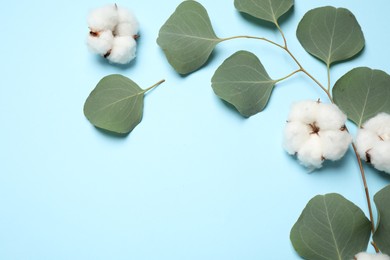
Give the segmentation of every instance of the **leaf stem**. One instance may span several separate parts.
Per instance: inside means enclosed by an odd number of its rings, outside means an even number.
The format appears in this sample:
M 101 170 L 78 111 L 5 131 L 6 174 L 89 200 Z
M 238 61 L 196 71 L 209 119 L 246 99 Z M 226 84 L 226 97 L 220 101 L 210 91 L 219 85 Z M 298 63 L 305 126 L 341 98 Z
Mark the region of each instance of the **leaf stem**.
M 283 31 L 279 25 L 276 19 L 274 22 L 282 37 L 284 42 L 284 49 L 285 49 L 289 48 L 287 46 L 287 41 Z
M 145 93 L 151 90 L 164 82 L 165 82 L 165 79 L 163 79 L 153 85 L 149 87 L 148 88 L 143 90 L 144 94 Z
M 303 67 L 297 59 L 291 52 L 287 47 L 283 49 L 290 55 L 290 56 L 295 62 L 299 67 L 303 73 L 304 73 L 311 79 L 324 91 L 331 102 L 333 103 L 333 99 L 329 91 L 313 76 L 304 68 Z
M 296 74 L 297 73 L 302 71 L 302 69 L 298 69 L 291 73 L 286 76 L 279 79 L 275 80 L 275 84 L 288 78 Z
M 328 62 L 327 67 L 327 81 L 328 79 L 327 91 L 330 92 L 330 86 L 331 82 L 330 75 L 330 66 Z
M 226 38 L 222 38 L 220 39 L 222 43 L 222 41 L 226 41 L 234 39 L 240 39 L 244 38 L 249 39 L 253 39 L 265 41 L 280 48 L 284 49 L 284 46 L 281 45 L 264 37 L 258 37 L 252 36 L 242 35 L 240 36 L 235 36 Z

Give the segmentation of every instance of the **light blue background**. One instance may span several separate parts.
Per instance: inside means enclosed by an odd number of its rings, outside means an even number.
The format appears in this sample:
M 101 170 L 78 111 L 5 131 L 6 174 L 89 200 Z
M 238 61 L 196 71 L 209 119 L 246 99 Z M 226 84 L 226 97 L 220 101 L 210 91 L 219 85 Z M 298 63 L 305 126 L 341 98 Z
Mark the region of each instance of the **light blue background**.
M 117 1 L 118 5 L 132 9 L 139 19 L 141 27 L 137 59 L 128 66 L 113 66 L 88 51 L 85 42 L 88 31 L 86 20 L 89 11 L 108 2 L 99 0 L 71 1 L 21 0 L 4 2 L 0 11 L 1 36 L 0 119 L 0 260 L 87 259 L 184 260 L 299 259 L 290 243 L 289 232 L 309 199 L 318 194 L 338 192 L 361 207 L 367 215 L 365 196 L 354 154 L 350 150 L 343 160 L 310 174 L 281 148 L 282 133 L 290 104 L 301 99 L 327 99 L 321 90 L 302 74 L 278 84 L 265 111 L 245 120 L 215 96 L 210 86 L 210 80 L 215 70 L 229 56 L 242 48 L 258 55 L 272 78 L 280 78 L 297 69 L 290 57 L 271 45 L 253 40 L 236 40 L 220 43 L 206 67 L 185 77 L 179 76 L 168 63 L 156 41 L 159 29 L 181 1 Z M 296 0 L 294 9 L 281 24 L 288 40 L 289 47 L 307 69 L 325 84 L 326 72 L 323 64 L 306 53 L 295 38 L 296 25 L 307 10 L 326 5 L 348 8 L 355 14 L 365 34 L 366 46 L 362 54 L 351 61 L 332 67 L 332 82 L 354 67 L 365 66 L 390 72 L 389 1 L 335 0 Z M 113 137 L 94 128 L 83 115 L 83 105 L 88 95 L 102 77 L 114 73 L 124 74 L 145 88 L 164 78 L 166 82 L 146 95 L 143 122 L 126 138 Z M 238 35 L 265 36 L 280 43 L 282 39 L 276 30 L 238 13 L 230 1 L 200 0 L 208 11 L 217 35 L 223 37 Z M 365 166 L 371 196 L 390 182 L 390 178 Z M 352 133 L 356 132 L 354 126 L 349 124 Z

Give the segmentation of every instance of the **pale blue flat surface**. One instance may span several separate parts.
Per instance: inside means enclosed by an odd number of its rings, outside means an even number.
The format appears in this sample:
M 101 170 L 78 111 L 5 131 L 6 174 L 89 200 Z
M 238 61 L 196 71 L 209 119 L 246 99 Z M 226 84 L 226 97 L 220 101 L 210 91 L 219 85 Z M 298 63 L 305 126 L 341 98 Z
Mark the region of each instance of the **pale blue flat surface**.
M 231 54 L 241 49 L 252 51 L 258 55 L 272 78 L 280 78 L 297 69 L 291 59 L 278 49 L 265 43 L 252 40 L 236 40 L 219 44 L 206 67 L 185 77 L 179 76 L 168 63 L 156 41 L 159 29 L 181 1 L 119 1 L 115 3 L 133 9 L 142 26 L 137 59 L 128 66 L 113 66 L 88 51 L 84 41 L 88 32 L 86 18 L 89 10 L 107 3 L 100 0 L 70 1 L 22 0 L 4 2 L 0 11 L 1 36 L 0 119 L 0 260 L 81 259 L 184 260 L 223 260 L 298 259 L 289 239 L 290 230 L 308 201 L 317 194 L 338 192 L 361 207 L 368 214 L 363 188 L 354 154 L 350 150 L 343 160 L 310 174 L 281 148 L 282 134 L 290 103 L 304 99 L 327 98 L 308 78 L 301 74 L 277 85 L 265 111 L 246 120 L 215 96 L 209 81 L 217 67 Z M 305 52 L 295 37 L 296 26 L 307 10 L 326 5 L 348 8 L 354 13 L 362 27 L 366 40 L 366 46 L 362 54 L 349 62 L 338 64 L 332 68 L 332 82 L 354 67 L 365 66 L 390 72 L 389 0 L 368 1 L 356 0 L 327 1 L 323 0 L 296 0 L 294 9 L 281 23 L 290 47 L 305 67 L 326 84 L 325 66 Z M 145 89 L 161 79 L 167 81 L 146 96 L 143 122 L 126 138 L 113 137 L 94 128 L 83 115 L 83 105 L 88 95 L 102 77 L 114 73 L 124 74 Z M 281 43 L 281 38 L 277 31 L 238 13 L 230 1 L 200 0 L 208 11 L 217 35 L 223 37 L 238 35 L 265 36 Z M 371 195 L 390 182 L 390 178 L 365 166 Z M 351 132 L 355 132 L 354 126 L 350 124 Z

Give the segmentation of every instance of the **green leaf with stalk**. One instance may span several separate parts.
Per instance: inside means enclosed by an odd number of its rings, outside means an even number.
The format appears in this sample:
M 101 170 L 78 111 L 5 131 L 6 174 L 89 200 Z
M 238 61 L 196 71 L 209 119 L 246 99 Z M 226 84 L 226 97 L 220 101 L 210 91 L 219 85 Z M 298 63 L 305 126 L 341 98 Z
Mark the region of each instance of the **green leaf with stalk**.
M 271 79 L 258 58 L 252 53 L 245 51 L 238 51 L 224 61 L 216 71 L 212 79 L 212 87 L 216 95 L 227 102 L 231 104 L 245 117 L 249 117 L 263 110 L 267 104 L 274 86 L 277 81 Z
M 305 50 L 325 63 L 327 67 L 328 81 L 327 91 L 330 92 L 330 67 L 332 63 L 346 60 L 352 58 L 362 50 L 365 44 L 364 36 L 360 26 L 355 17 L 348 9 L 327 6 L 313 9 L 307 12 L 299 23 L 296 34 L 299 41 Z
M 84 108 L 84 113 L 88 120 L 96 127 L 118 134 L 125 134 L 129 133 L 141 122 L 143 114 L 144 96 L 145 93 L 165 81 L 162 80 L 149 88 L 145 89 L 141 89 L 137 84 L 128 78 L 118 74 L 112 74 L 101 79 L 95 88 L 90 94 L 85 103 Z
M 208 59 L 213 50 L 218 43 L 223 41 L 216 36 L 211 24 L 207 11 L 202 5 L 195 1 L 188 0 L 181 3 L 160 29 L 157 42 L 164 52 L 170 64 L 179 74 L 187 74 L 196 70 L 202 66 Z
M 348 59 L 354 56 L 363 49 L 365 41 L 361 28 L 353 14 L 347 9 L 327 6 L 314 9 L 307 12 L 299 23 L 297 30 L 297 35 L 298 39 L 306 51 L 323 61 L 328 66 L 335 62 Z

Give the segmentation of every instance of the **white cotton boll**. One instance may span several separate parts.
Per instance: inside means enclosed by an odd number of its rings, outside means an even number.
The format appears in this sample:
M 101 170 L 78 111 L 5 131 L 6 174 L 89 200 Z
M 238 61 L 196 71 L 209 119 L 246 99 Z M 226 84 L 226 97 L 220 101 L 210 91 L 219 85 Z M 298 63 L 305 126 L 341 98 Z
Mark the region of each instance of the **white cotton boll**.
M 317 115 L 318 111 L 319 103 L 315 101 L 303 101 L 295 103 L 294 103 L 291 108 L 290 115 L 289 113 L 288 121 L 301 121 L 301 122 L 309 124 L 315 122 Z
M 315 101 L 304 101 L 293 104 L 288 118 L 288 122 L 285 129 L 283 145 L 286 151 L 290 154 L 297 154 L 298 159 L 304 165 L 310 168 L 320 168 L 324 160 L 326 159 L 335 161 L 343 157 L 352 141 L 350 134 L 344 128 L 347 118 L 337 106 L 333 104 L 326 104 Z
M 359 153 L 362 158 L 368 161 L 377 169 L 385 172 L 390 174 L 390 115 L 385 113 L 381 113 L 376 116 L 368 120 L 358 132 L 356 140 L 356 145 Z
M 320 129 L 323 130 L 335 129 L 340 128 L 345 125 L 346 119 L 347 121 L 347 116 L 334 104 L 330 104 L 320 103 L 318 109 L 317 124 Z
M 136 18 L 132 12 L 124 8 L 119 7 L 118 10 L 118 25 L 116 33 L 120 36 L 128 36 L 127 34 L 122 34 L 125 33 L 129 33 L 129 37 L 130 36 L 137 35 L 139 28 L 139 24 Z
M 390 257 L 388 255 L 382 254 L 371 254 L 363 252 L 362 252 L 355 255 L 355 259 L 360 260 L 390 260 Z
M 333 160 L 333 161 L 341 159 L 343 157 L 352 141 L 352 137 L 350 135 L 347 131 L 342 131 L 338 130 L 338 131 L 331 130 L 329 131 L 321 131 L 320 136 L 321 141 L 322 145 L 322 156 L 326 159 Z
M 96 32 L 104 31 L 105 30 L 109 30 L 113 31 L 118 22 L 118 13 L 116 5 L 112 4 L 110 5 L 105 6 L 92 10 L 90 13 L 87 20 L 88 25 L 91 31 Z
M 390 141 L 379 141 L 375 147 L 371 149 L 369 153 L 370 155 L 371 164 L 377 169 L 381 171 L 383 171 L 390 174 Z
M 87 39 L 87 44 L 90 49 L 94 52 L 99 54 L 103 56 L 109 52 L 112 49 L 114 38 L 111 31 L 107 30 L 101 32 L 96 36 L 89 35 Z
M 311 135 L 311 136 L 307 142 L 300 148 L 297 155 L 300 162 L 305 166 L 309 168 L 321 168 L 323 161 L 322 150 L 322 146 L 321 141 L 318 135 Z
M 136 54 L 136 41 L 131 37 L 115 37 L 114 40 L 112 49 L 110 53 L 107 57 L 108 60 L 113 63 L 124 64 L 128 64 L 131 60 L 135 58 Z
M 386 113 L 379 113 L 379 114 L 365 122 L 363 126 L 363 128 L 368 129 L 373 132 L 378 133 L 378 135 L 385 134 L 390 134 L 390 115 Z
M 360 129 L 358 130 L 355 142 L 358 154 L 359 154 L 362 159 L 367 160 L 366 153 L 370 151 L 373 147 L 375 147 L 380 140 L 380 139 L 377 134 L 374 133 L 364 128 L 365 129 Z
M 309 129 L 309 125 L 298 122 L 293 121 L 288 123 L 287 124 L 284 131 L 284 135 L 283 146 L 286 151 L 290 154 L 292 155 L 296 153 L 310 137 Z
M 127 23 L 122 23 L 118 24 L 115 30 L 115 35 L 120 37 L 123 36 L 135 37 L 138 33 L 138 30 L 134 28 L 133 24 Z
M 369 129 L 377 134 L 383 140 L 390 140 L 390 115 L 385 113 L 380 113 L 373 118 L 369 120 L 364 124 L 364 128 Z

